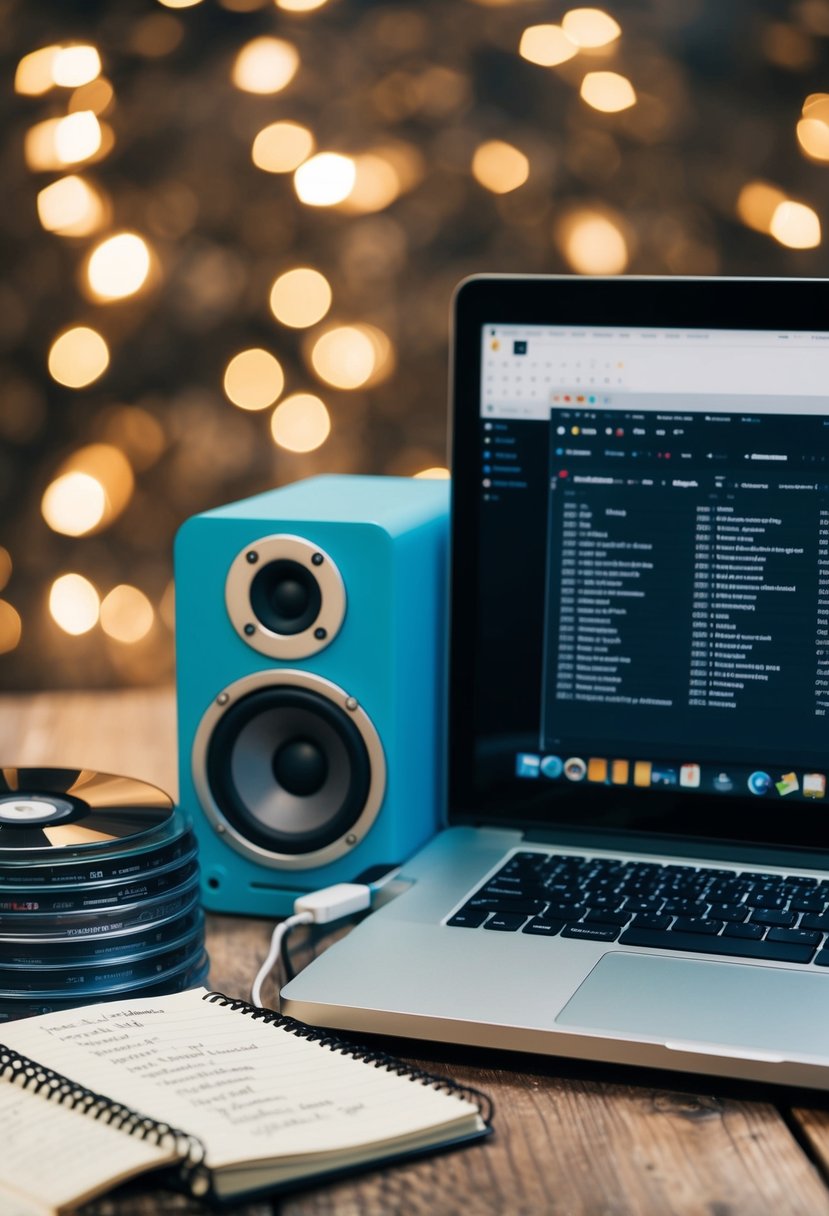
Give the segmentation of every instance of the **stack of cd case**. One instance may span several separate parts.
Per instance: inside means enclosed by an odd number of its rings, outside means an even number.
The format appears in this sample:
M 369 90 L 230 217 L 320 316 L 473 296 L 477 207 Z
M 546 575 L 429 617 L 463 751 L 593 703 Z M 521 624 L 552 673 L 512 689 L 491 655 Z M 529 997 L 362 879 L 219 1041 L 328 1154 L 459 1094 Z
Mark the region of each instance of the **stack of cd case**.
M 167 994 L 204 984 L 209 966 L 204 947 L 204 916 L 200 906 L 197 843 L 186 821 L 163 791 L 135 780 L 89 770 L 2 768 L 0 772 L 0 1022 L 110 999 Z

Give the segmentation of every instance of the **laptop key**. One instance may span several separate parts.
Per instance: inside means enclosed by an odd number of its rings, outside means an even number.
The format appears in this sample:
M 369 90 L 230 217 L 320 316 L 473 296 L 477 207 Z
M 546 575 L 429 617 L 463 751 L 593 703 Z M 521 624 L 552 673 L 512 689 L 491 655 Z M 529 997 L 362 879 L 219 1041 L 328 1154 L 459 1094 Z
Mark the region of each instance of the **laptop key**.
M 667 929 L 671 922 L 672 917 L 668 915 L 655 914 L 649 913 L 639 913 L 634 918 L 633 923 L 636 927 L 658 930 Z
M 497 931 L 516 931 L 521 927 L 527 918 L 525 914 L 511 913 L 500 913 L 496 912 L 491 917 L 483 926 L 486 929 Z
M 826 907 L 826 901 L 823 896 L 811 895 L 794 896 L 789 904 L 792 911 L 800 911 L 810 913 L 823 913 Z
M 742 922 L 746 920 L 751 910 L 749 907 L 741 904 L 715 903 L 710 906 L 709 913 L 712 919 L 719 919 L 731 922 Z
M 622 926 L 627 924 L 631 918 L 630 913 L 624 912 L 618 912 L 602 909 L 589 911 L 581 923 L 594 925 L 599 924 L 611 926 Z
M 673 926 L 671 932 L 681 932 L 712 936 L 717 934 L 723 929 L 723 922 L 699 917 L 678 917 Z
M 761 939 L 765 931 L 765 926 L 760 924 L 733 922 L 727 922 L 723 931 L 723 935 L 736 938 Z
M 798 963 L 809 963 L 816 949 L 812 946 L 721 936 L 714 937 L 689 933 L 681 933 L 669 931 L 661 932 L 632 927 L 623 931 L 619 940 L 619 944 L 671 950 L 690 951 L 705 954 L 723 955 L 748 958 L 756 960 Z
M 819 915 L 814 915 L 804 914 L 800 923 L 800 928 L 822 931 L 829 931 L 829 914 Z
M 489 912 L 503 912 L 520 913 L 525 916 L 535 914 L 540 911 L 543 906 L 543 901 L 527 900 L 506 896 L 492 898 L 476 895 L 464 906 L 471 909 L 484 909 Z
M 789 927 L 795 924 L 797 917 L 795 913 L 772 910 L 760 909 L 752 912 L 751 919 L 754 923 L 769 925 Z
M 563 928 L 564 922 L 560 920 L 543 920 L 535 919 L 529 921 L 523 928 L 522 932 L 527 934 L 551 937 L 556 935 Z
M 619 926 L 580 923 L 574 924 L 570 923 L 565 925 L 561 932 L 561 936 L 567 938 L 578 938 L 596 941 L 615 941 L 621 931 Z
M 446 922 L 448 926 L 477 928 L 483 923 L 490 914 L 488 910 L 484 909 L 471 909 L 467 906 L 460 910 L 451 918 Z
M 818 931 L 775 927 L 768 930 L 766 941 L 800 943 L 813 946 L 820 944 L 822 935 Z

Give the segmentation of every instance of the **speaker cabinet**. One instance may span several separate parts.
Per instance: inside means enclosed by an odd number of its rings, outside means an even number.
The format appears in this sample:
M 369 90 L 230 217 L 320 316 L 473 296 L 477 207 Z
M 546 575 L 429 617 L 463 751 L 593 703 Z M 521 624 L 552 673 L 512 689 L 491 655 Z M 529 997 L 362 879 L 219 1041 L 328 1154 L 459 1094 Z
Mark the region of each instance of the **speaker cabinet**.
M 289 913 L 298 894 L 401 862 L 437 829 L 442 783 L 445 608 L 449 490 L 447 482 L 398 478 L 330 476 L 314 478 L 195 516 L 180 528 L 175 549 L 176 627 L 180 802 L 193 819 L 200 846 L 204 904 L 212 910 L 273 916 Z

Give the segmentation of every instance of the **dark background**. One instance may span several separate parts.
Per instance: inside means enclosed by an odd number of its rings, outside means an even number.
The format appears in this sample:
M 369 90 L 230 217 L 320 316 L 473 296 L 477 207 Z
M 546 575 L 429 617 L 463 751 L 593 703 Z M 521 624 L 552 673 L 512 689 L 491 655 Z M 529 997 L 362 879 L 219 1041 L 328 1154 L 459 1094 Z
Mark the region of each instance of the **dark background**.
M 447 326 L 451 291 L 460 278 L 477 271 L 560 272 L 585 270 L 570 236 L 590 214 L 599 214 L 622 236 L 626 272 L 680 275 L 826 275 L 825 241 L 808 250 L 785 247 L 737 204 L 746 186 L 762 180 L 824 219 L 828 164 L 807 155 L 795 134 L 807 96 L 829 89 L 829 1 L 656 0 L 603 5 L 621 25 L 621 37 L 608 48 L 582 51 L 561 67 L 538 67 L 517 53 L 526 26 L 559 21 L 570 6 L 550 0 L 420 0 L 410 3 L 331 0 L 309 13 L 286 12 L 271 0 L 207 0 L 179 10 L 148 0 L 0 0 L 0 39 L 5 67 L 0 222 L 0 686 L 12 689 L 157 683 L 173 674 L 171 544 L 177 525 L 194 512 L 317 472 L 414 474 L 445 463 Z M 68 113 L 73 90 L 57 87 L 35 97 L 14 92 L 15 66 L 30 51 L 61 41 L 94 44 L 114 98 L 102 116 L 115 140 L 108 154 L 65 171 L 83 176 L 108 199 L 109 218 L 95 235 L 69 238 L 44 230 L 37 217 L 37 193 L 63 173 L 35 171 L 27 165 L 23 137 L 35 123 Z M 252 139 L 265 125 L 286 118 L 311 129 L 318 149 L 352 156 L 385 150 L 401 172 L 398 196 L 375 212 L 303 205 L 289 174 L 264 173 L 251 162 Z M 332 420 L 328 439 L 300 455 L 277 446 L 268 427 L 272 409 L 249 414 L 232 405 L 221 387 L 228 360 L 250 346 L 274 353 L 286 374 L 283 395 L 309 391 L 322 398 Z M 40 510 L 44 492 L 82 448 L 105 442 L 127 456 L 134 478 L 123 506 L 94 531 L 74 538 L 52 530 Z M 152 609 L 152 623 L 137 642 L 118 641 L 100 622 L 77 637 L 64 631 L 49 610 L 49 593 L 56 576 L 82 574 L 103 598 L 118 584 L 138 588 Z M 307 352 L 317 333 L 334 323 L 375 325 L 390 340 L 392 357 L 378 381 L 348 392 L 332 388 L 315 373 Z M 156 269 L 149 287 L 122 302 L 96 303 L 83 290 L 84 261 L 99 240 L 123 229 L 139 233 L 152 249 Z M 330 314 L 311 331 L 286 328 L 268 310 L 269 288 L 280 272 L 309 265 L 324 273 L 334 293 Z M 110 345 L 107 373 L 84 389 L 63 388 L 47 372 L 47 354 L 58 332 L 79 323 L 97 328 Z M 301 66 L 286 88 L 272 95 L 247 94 L 230 81 L 238 50 L 264 33 L 294 44 Z M 499 195 L 477 181 L 470 164 L 478 146 L 499 139 L 521 150 L 530 162 L 527 182 Z M 581 79 L 592 69 L 622 72 L 636 88 L 637 104 L 619 113 L 600 113 L 579 98 Z

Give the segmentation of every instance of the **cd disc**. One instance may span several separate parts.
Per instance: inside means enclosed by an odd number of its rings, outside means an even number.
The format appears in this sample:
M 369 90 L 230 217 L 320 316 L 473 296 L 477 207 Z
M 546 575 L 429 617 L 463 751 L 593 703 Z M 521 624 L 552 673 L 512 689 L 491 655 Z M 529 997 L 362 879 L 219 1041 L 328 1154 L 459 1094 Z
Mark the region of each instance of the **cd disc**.
M 184 914 L 151 926 L 138 925 L 135 932 L 109 935 L 104 937 L 45 941 L 29 938 L 10 937 L 0 938 L 0 965 L 20 967 L 78 966 L 115 959 L 127 959 L 150 954 L 178 942 L 182 938 L 194 931 L 204 932 L 204 914 L 197 905 Z
M 0 770 L 0 867 L 7 883 L 17 867 L 26 872 L 26 881 L 90 881 L 95 874 L 88 876 L 86 865 L 96 859 L 132 855 L 156 848 L 181 834 L 184 824 L 168 796 L 155 787 L 123 777 L 86 770 L 4 768 Z M 81 863 L 75 875 L 71 863 Z
M 0 888 L 0 915 L 23 913 L 27 914 L 38 913 L 50 914 L 90 909 L 101 909 L 120 906 L 152 898 L 178 886 L 199 872 L 194 847 L 183 864 L 178 863 L 120 883 L 79 885 L 34 890 Z
M 34 937 L 43 940 L 86 938 L 125 932 L 131 927 L 144 926 L 169 919 L 188 911 L 199 898 L 198 874 L 194 874 L 192 878 L 177 888 L 155 898 L 112 908 L 96 909 L 44 915 L 37 912 L 27 913 L 0 914 L 0 938 L 7 936 Z
M 105 961 L 82 966 L 38 968 L 15 968 L 0 966 L 0 1001 L 10 996 L 36 993 L 67 1000 L 73 994 L 96 995 L 139 985 L 154 980 L 160 981 L 182 969 L 189 969 L 200 957 L 203 945 L 200 932 L 193 932 L 177 944 L 166 947 L 162 952 L 141 957 L 114 961 Z

